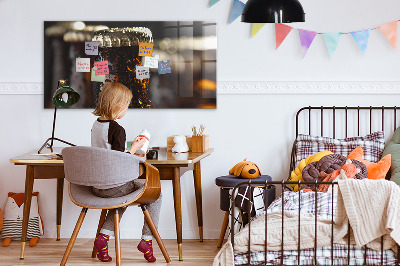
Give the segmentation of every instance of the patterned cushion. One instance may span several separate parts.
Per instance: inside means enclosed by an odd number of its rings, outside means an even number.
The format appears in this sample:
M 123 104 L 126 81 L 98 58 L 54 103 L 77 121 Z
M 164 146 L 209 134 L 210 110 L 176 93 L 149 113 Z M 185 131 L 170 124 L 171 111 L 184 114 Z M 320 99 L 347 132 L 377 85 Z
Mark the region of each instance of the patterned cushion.
M 350 152 L 358 146 L 361 146 L 364 151 L 364 159 L 372 162 L 376 162 L 380 160 L 384 147 L 384 135 L 383 131 L 379 131 L 370 134 L 363 137 L 354 137 L 342 139 L 335 139 L 327 137 L 312 136 L 308 135 L 299 134 L 296 140 L 295 155 L 295 164 L 297 165 L 303 159 L 309 156 L 321 151 L 326 150 L 332 151 L 333 153 L 340 154 L 347 157 Z

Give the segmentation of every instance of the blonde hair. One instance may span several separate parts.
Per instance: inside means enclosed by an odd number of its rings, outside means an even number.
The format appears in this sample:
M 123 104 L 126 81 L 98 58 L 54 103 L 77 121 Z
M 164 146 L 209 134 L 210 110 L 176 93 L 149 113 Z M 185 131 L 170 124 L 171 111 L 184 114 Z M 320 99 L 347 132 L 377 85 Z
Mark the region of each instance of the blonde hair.
M 120 83 L 116 82 L 105 82 L 100 93 L 96 109 L 94 110 L 93 114 L 97 116 L 102 116 L 108 119 L 113 120 L 117 119 L 119 114 L 127 104 L 129 104 L 133 96 L 131 91 L 124 85 Z

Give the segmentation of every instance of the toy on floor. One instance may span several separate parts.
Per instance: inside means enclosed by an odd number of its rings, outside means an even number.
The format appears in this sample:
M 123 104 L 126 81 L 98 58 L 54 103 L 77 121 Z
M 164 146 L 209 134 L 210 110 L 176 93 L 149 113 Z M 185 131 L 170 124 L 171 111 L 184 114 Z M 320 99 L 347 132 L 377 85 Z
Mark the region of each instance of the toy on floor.
M 254 163 L 250 161 L 247 161 L 247 157 L 244 161 L 237 163 L 229 172 L 230 175 L 234 175 L 238 177 L 241 177 L 250 179 L 257 178 L 261 173 L 258 166 Z
M 3 226 L 1 230 L 1 234 L 3 241 L 3 246 L 5 247 L 9 246 L 10 242 L 13 240 L 21 240 L 22 227 L 24 202 L 24 193 L 17 193 L 9 192 L 6 204 L 4 210 L 4 215 Z M 28 226 L 27 239 L 30 239 L 29 243 L 30 247 L 35 246 L 41 235 L 43 235 L 43 224 L 40 217 L 38 209 L 38 196 L 39 192 L 33 192 L 32 195 L 31 205 Z

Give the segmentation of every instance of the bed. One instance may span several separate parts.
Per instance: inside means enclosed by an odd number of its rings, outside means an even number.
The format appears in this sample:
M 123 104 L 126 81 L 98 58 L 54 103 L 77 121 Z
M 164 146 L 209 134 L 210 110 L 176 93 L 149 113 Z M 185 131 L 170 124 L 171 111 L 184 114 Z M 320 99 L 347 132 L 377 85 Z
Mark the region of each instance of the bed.
M 337 180 L 326 182 L 319 180 L 312 182 L 289 179 L 284 181 L 268 181 L 264 183 L 248 181 L 237 185 L 232 193 L 244 184 L 268 187 L 272 185 L 281 187 L 282 193 L 268 208 L 264 213 L 256 216 L 239 232 L 235 233 L 232 219 L 230 238 L 215 258 L 214 265 L 400 265 L 400 252 L 395 252 L 399 246 L 386 235 L 381 236 L 366 245 L 360 245 L 363 234 L 379 235 L 373 229 L 360 231 L 354 223 L 352 211 L 365 215 L 356 207 L 350 209 L 350 201 L 344 183 L 349 184 L 349 192 L 356 191 L 359 182 L 352 180 Z M 397 126 L 398 107 L 309 107 L 300 108 L 296 115 L 296 139 L 293 145 L 291 156 L 289 178 L 301 160 L 316 152 L 328 149 L 346 156 L 351 150 L 361 145 L 370 161 L 380 161 L 385 142 L 384 137 L 390 137 Z M 374 188 L 377 183 L 383 183 L 395 191 L 399 187 L 392 182 L 381 181 L 374 183 L 367 179 L 365 190 Z M 391 201 L 385 196 L 375 201 L 386 210 Z M 321 185 L 330 186 L 330 190 L 326 192 L 318 192 Z M 312 187 L 307 191 L 300 190 L 302 186 Z M 231 217 L 235 216 L 232 199 Z M 373 218 L 373 210 L 367 210 L 368 214 Z M 364 204 L 361 197 L 359 205 Z M 265 189 L 266 198 L 269 190 Z M 341 219 L 347 215 L 348 220 Z

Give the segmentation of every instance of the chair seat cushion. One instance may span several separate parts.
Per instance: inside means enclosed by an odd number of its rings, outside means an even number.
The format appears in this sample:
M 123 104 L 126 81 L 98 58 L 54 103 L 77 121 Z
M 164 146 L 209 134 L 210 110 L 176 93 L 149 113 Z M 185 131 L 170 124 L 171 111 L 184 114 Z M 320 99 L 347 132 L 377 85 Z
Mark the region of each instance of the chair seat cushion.
M 109 198 L 104 198 L 96 196 L 92 192 L 92 187 L 88 186 L 79 185 L 70 183 L 70 194 L 73 200 L 79 205 L 90 207 L 99 208 L 112 207 L 120 205 L 131 201 L 137 197 L 143 190 L 144 186 L 137 190 L 127 195 L 121 197 Z M 145 182 L 145 180 L 135 180 L 135 182 Z

